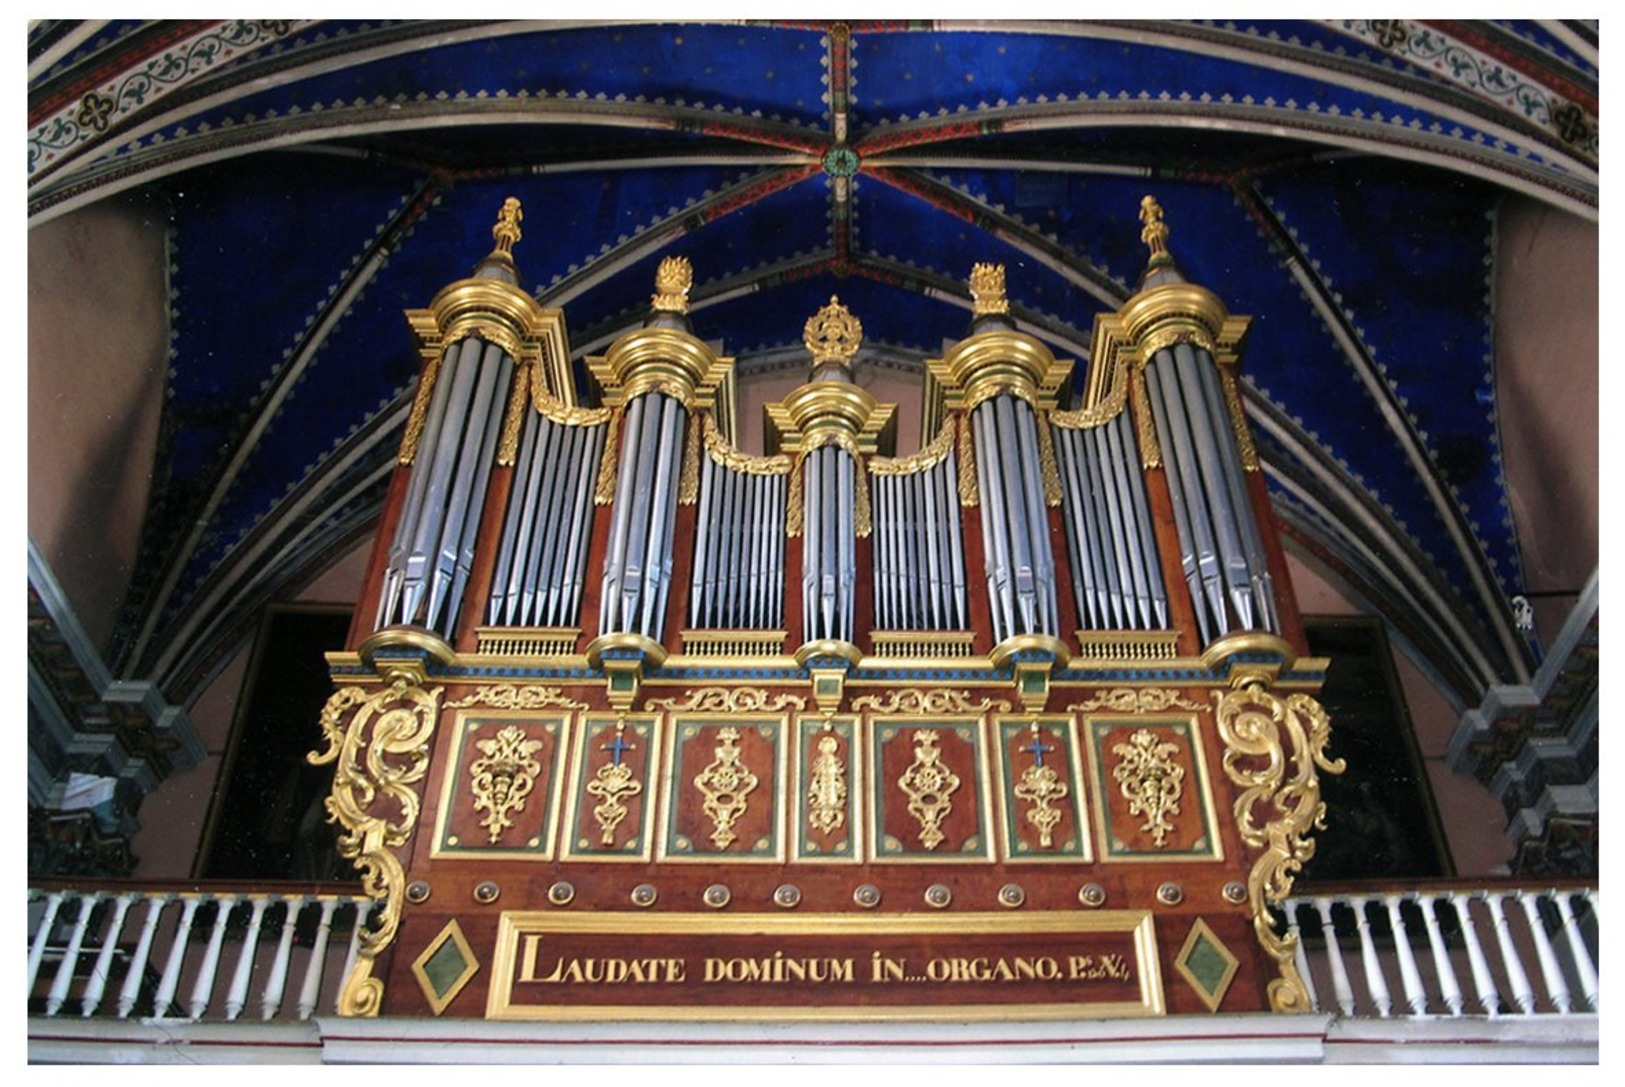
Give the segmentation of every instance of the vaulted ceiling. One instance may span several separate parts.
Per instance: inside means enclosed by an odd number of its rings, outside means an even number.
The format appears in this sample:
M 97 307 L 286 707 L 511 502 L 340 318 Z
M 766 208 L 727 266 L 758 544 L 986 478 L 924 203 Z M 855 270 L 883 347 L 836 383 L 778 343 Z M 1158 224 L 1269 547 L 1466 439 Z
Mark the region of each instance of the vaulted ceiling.
M 1347 21 L 990 23 L 40 22 L 30 27 L 28 198 L 32 225 L 132 190 L 160 203 L 169 219 L 170 355 L 166 397 L 139 557 L 108 655 L 116 673 L 153 680 L 181 702 L 264 601 L 307 579 L 367 533 L 378 512 L 419 362 L 400 311 L 422 305 L 487 252 L 495 210 L 512 194 L 525 206 L 518 266 L 543 304 L 564 307 L 578 363 L 642 319 L 658 259 L 675 252 L 692 260 L 695 331 L 722 342 L 746 375 L 798 348 L 803 321 L 834 292 L 864 321 L 870 360 L 909 371 L 967 330 L 971 262 L 1005 262 L 1015 317 L 1061 355 L 1087 359 L 1091 322 L 1132 295 L 1145 259 L 1135 212 L 1144 192 L 1159 196 L 1184 273 L 1255 319 L 1244 364 L 1247 408 L 1284 530 L 1389 618 L 1461 702 L 1528 675 L 1531 660 L 1508 603 L 1525 585 L 1499 442 L 1490 296 L 1497 208 L 1512 193 L 1594 221 L 1598 208 L 1598 83 L 1596 23 Z

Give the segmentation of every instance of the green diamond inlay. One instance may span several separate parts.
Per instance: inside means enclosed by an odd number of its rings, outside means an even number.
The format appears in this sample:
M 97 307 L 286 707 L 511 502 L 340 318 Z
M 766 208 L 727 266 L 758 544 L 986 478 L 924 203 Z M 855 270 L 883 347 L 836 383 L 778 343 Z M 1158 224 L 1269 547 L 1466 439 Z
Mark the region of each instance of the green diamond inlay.
M 469 965 L 462 951 L 448 935 L 431 954 L 423 966 L 424 974 L 437 997 L 444 999 Z
M 1186 958 L 1185 963 L 1195 981 L 1211 995 L 1215 994 L 1223 981 L 1229 965 L 1223 951 L 1215 946 L 1205 935 L 1198 939 Z

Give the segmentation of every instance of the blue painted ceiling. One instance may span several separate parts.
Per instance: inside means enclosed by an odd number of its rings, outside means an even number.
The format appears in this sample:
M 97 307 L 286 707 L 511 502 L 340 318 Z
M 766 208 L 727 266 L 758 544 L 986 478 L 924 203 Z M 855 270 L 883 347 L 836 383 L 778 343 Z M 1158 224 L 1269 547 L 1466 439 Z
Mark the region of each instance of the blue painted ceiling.
M 1596 218 L 1597 84 L 1595 23 L 1343 21 L 1274 23 L 903 23 L 570 25 L 475 22 L 38 22 L 30 28 L 29 209 L 33 223 L 124 193 L 159 203 L 171 222 L 172 354 L 169 389 L 141 556 L 113 649 L 120 670 L 157 679 L 183 699 L 263 602 L 296 586 L 371 529 L 418 363 L 400 311 L 420 306 L 487 252 L 494 212 L 510 194 L 526 209 L 517 263 L 541 301 L 564 308 L 576 352 L 600 350 L 641 318 L 660 257 L 684 254 L 695 266 L 694 326 L 751 367 L 753 357 L 797 346 L 805 317 L 838 292 L 896 363 L 915 363 L 966 331 L 970 263 L 1003 261 L 1018 319 L 1062 354 L 1085 359 L 1091 322 L 1130 296 L 1145 262 L 1136 214 L 1143 193 L 1159 196 L 1183 272 L 1255 320 L 1244 362 L 1248 408 L 1286 533 L 1362 591 L 1463 700 L 1529 668 L 1506 601 L 1524 588 L 1498 443 L 1490 298 L 1496 210 L 1511 193 Z

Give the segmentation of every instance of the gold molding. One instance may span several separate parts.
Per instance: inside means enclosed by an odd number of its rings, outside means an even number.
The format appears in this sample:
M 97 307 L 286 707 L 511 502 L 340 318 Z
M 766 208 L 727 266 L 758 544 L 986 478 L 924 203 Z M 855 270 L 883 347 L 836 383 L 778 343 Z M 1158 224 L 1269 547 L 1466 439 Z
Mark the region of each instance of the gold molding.
M 984 714 L 990 711 L 1010 712 L 1012 708 L 1007 700 L 983 698 L 979 703 L 973 703 L 964 691 L 950 688 L 928 689 L 912 687 L 890 690 L 884 695 L 866 695 L 854 699 L 852 705 L 854 711 L 866 710 L 873 714 L 939 715 L 944 714 Z
M 1314 855 L 1315 843 L 1308 831 L 1323 828 L 1325 812 L 1316 767 L 1333 774 L 1343 773 L 1345 762 L 1328 758 L 1325 750 L 1330 738 L 1330 722 L 1324 710 L 1314 698 L 1299 692 L 1281 701 L 1256 677 L 1235 689 L 1213 693 L 1217 726 L 1225 748 L 1223 767 L 1231 782 L 1242 789 L 1232 806 L 1238 830 L 1245 845 L 1260 851 L 1248 875 L 1248 897 L 1255 934 L 1262 948 L 1276 962 L 1279 975 L 1266 986 L 1272 1011 L 1303 1014 L 1312 1010 L 1309 994 L 1295 963 L 1298 934 L 1277 935 L 1269 906 L 1281 904 L 1291 892 L 1296 872 Z
M 336 1007 L 341 1016 L 377 1017 L 381 1007 L 384 983 L 371 975 L 378 956 L 391 945 L 398 931 L 404 898 L 405 869 L 392 850 L 406 845 L 416 829 L 421 802 L 415 787 L 428 772 L 430 744 L 436 725 L 442 688 L 425 691 L 413 671 L 402 667 L 383 674 L 388 686 L 370 693 L 359 687 L 341 688 L 329 698 L 319 719 L 327 749 L 306 755 L 312 765 L 334 764 L 334 780 L 325 804 L 330 820 L 345 828 L 336 845 L 341 856 L 352 861 L 361 874 L 363 890 L 373 899 L 383 901 L 378 927 L 359 936 L 355 963 L 343 984 Z M 341 719 L 353 709 L 347 725 Z
M 1010 329 L 992 329 L 972 334 L 954 345 L 939 359 L 926 359 L 926 368 L 943 389 L 947 410 L 968 412 L 989 397 L 1005 392 L 1027 401 L 1037 411 L 1048 411 L 1057 405 L 1059 391 L 1072 370 L 1073 360 L 1057 360 L 1047 347 L 1035 337 Z
M 585 710 L 588 704 L 564 696 L 559 688 L 535 684 L 518 685 L 505 683 L 483 685 L 461 699 L 446 702 L 446 709 L 482 706 L 493 709 L 516 710 L 532 710 L 552 706 L 568 709 Z
M 603 356 L 589 356 L 585 361 L 589 372 L 603 389 L 602 404 L 616 408 L 645 393 L 660 392 L 677 399 L 691 413 L 714 407 L 717 389 L 734 366 L 734 358 L 718 355 L 704 342 L 686 331 L 662 327 L 638 329 L 617 339 Z
M 803 696 L 786 692 L 773 693 L 758 687 L 707 686 L 693 689 L 685 700 L 674 698 L 647 700 L 646 705 L 648 709 L 663 709 L 671 713 L 758 713 L 783 711 L 787 706 L 794 706 L 798 710 L 805 710 L 806 700 Z

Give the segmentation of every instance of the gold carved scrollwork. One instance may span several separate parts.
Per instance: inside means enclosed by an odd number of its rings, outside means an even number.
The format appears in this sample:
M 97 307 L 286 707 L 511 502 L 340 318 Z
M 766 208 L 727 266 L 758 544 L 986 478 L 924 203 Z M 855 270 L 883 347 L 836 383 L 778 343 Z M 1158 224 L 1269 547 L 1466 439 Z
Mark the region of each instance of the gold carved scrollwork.
M 441 366 L 441 352 L 429 353 L 416 390 L 411 410 L 406 424 L 398 459 L 400 465 L 409 465 L 413 463 L 425 424 L 434 386 Z
M 678 490 L 678 504 L 683 505 L 694 505 L 697 501 L 699 492 L 700 470 L 701 432 L 711 413 L 705 412 L 703 418 L 699 413 L 690 412 L 687 419 L 686 439 Z
M 594 503 L 599 506 L 610 505 L 614 499 L 618 466 L 618 454 L 619 436 L 622 420 L 622 409 L 617 405 L 609 419 L 598 477 L 595 488 Z
M 616 830 L 629 812 L 623 799 L 642 793 L 642 783 L 634 779 L 631 767 L 618 760 L 602 764 L 595 773 L 593 780 L 585 784 L 586 791 L 599 800 L 592 813 L 600 829 L 600 842 L 604 847 L 614 846 Z
M 1277 964 L 1281 975 L 1267 986 L 1272 1010 L 1282 1012 L 1312 1011 L 1306 987 L 1294 964 L 1297 935 L 1278 936 L 1268 908 L 1289 896 L 1295 875 L 1314 854 L 1315 842 L 1305 834 L 1312 829 L 1324 829 L 1324 809 L 1316 767 L 1333 774 L 1343 773 L 1345 762 L 1328 758 L 1325 750 L 1330 738 L 1330 720 L 1316 699 L 1295 693 L 1283 701 L 1268 691 L 1260 678 L 1243 678 L 1238 689 L 1215 693 L 1217 729 L 1226 749 L 1222 763 L 1229 779 L 1242 789 L 1232 808 L 1244 844 L 1264 851 L 1255 862 L 1248 878 L 1248 895 L 1256 937 Z
M 489 830 L 491 843 L 498 843 L 504 830 L 512 826 L 512 815 L 523 810 L 525 801 L 534 788 L 540 765 L 532 756 L 543 746 L 543 741 L 527 739 L 522 728 L 512 725 L 502 728 L 495 738 L 478 741 L 476 745 L 483 756 L 470 765 L 471 788 L 475 798 L 474 810 L 488 812 L 481 824 Z
M 1059 507 L 1062 502 L 1062 488 L 1058 465 L 1053 446 L 1053 439 L 1048 413 L 1040 413 L 1036 421 L 1041 473 L 1045 496 L 1046 505 L 1050 507 Z
M 782 453 L 769 456 L 754 456 L 741 452 L 730 445 L 720 432 L 711 413 L 707 412 L 704 417 L 704 444 L 706 451 L 714 463 L 733 471 L 756 475 L 785 474 L 791 470 L 791 459 Z
M 1011 704 L 1003 699 L 983 699 L 976 704 L 962 691 L 946 688 L 940 689 L 902 688 L 890 690 L 886 695 L 868 695 L 855 699 L 852 705 L 854 710 L 867 709 L 876 713 L 926 714 L 960 713 L 978 714 L 993 710 L 1011 712 Z
M 760 781 L 740 760 L 742 754 L 737 745 L 739 730 L 726 726 L 717 732 L 719 742 L 714 749 L 714 759 L 692 781 L 705 797 L 702 810 L 713 822 L 712 842 L 720 849 L 724 849 L 737 838 L 733 828 L 738 819 L 748 811 L 748 797 Z
M 569 709 L 585 709 L 587 704 L 565 697 L 557 687 L 537 685 L 496 684 L 479 687 L 473 692 L 460 699 L 446 703 L 447 708 L 465 708 L 475 706 L 483 706 L 495 709 L 530 710 L 553 706 Z
M 513 377 L 509 401 L 506 410 L 497 455 L 497 466 L 512 467 L 516 462 L 531 383 L 530 374 L 537 368 L 534 362 L 522 361 Z
M 810 786 L 808 796 L 808 821 L 813 828 L 827 834 L 844 824 L 847 793 L 845 766 L 837 755 L 839 741 L 832 735 L 826 733 L 820 737 L 817 743 L 818 754 L 813 761 L 810 770 Z
M 1067 709 L 1072 712 L 1092 712 L 1105 711 L 1123 713 L 1157 713 L 1176 707 L 1198 713 L 1206 708 L 1202 705 L 1185 700 L 1172 690 L 1151 687 L 1142 689 L 1118 688 L 1103 692 L 1085 702 L 1072 704 Z
M 1053 846 L 1053 832 L 1064 813 L 1052 805 L 1056 802 L 1065 799 L 1070 791 L 1053 767 L 1036 763 L 1024 769 L 1021 780 L 1011 790 L 1018 799 L 1029 801 L 1031 805 L 1025 814 L 1025 819 L 1039 833 L 1039 847 L 1047 849 Z
M 709 686 L 693 689 L 681 703 L 677 698 L 647 700 L 648 707 L 674 712 L 715 713 L 750 713 L 780 711 L 789 706 L 804 711 L 806 704 L 805 697 L 790 693 L 773 694 L 762 688 Z
M 1244 470 L 1254 472 L 1259 470 L 1258 457 L 1245 416 L 1237 385 L 1233 366 L 1219 365 L 1218 371 L 1234 435 L 1237 442 L 1239 456 Z
M 1156 435 L 1155 426 L 1150 410 L 1143 367 L 1134 366 L 1130 378 L 1130 383 L 1133 399 L 1135 417 L 1143 467 L 1148 469 L 1162 467 L 1162 461 L 1160 445 Z
M 311 765 L 334 764 L 334 781 L 325 803 L 330 819 L 345 829 L 337 842 L 338 852 L 360 870 L 364 892 L 383 903 L 376 927 L 360 936 L 354 968 L 344 982 L 337 1005 L 340 1015 L 373 1017 L 379 1013 L 383 990 L 383 980 L 370 976 L 377 956 L 391 944 L 399 927 L 405 887 L 405 870 L 392 850 L 407 843 L 417 823 L 421 800 L 415 788 L 428 771 L 430 743 L 438 714 L 441 688 L 425 692 L 409 673 L 397 670 L 387 675 L 383 689 L 341 688 L 329 698 L 319 719 L 327 749 L 306 756 Z
M 940 824 L 952 810 L 951 796 L 960 787 L 961 779 L 950 768 L 941 764 L 937 732 L 930 729 L 921 729 L 912 733 L 916 742 L 914 762 L 901 774 L 896 784 L 909 797 L 908 810 L 920 824 L 919 841 L 928 850 L 934 850 L 944 839 Z
M 934 467 L 944 459 L 953 448 L 955 430 L 951 416 L 944 420 L 935 437 L 927 445 L 911 456 L 903 458 L 893 458 L 877 456 L 871 458 L 868 465 L 870 473 L 880 476 L 905 476 Z
M 1148 817 L 1141 829 L 1151 833 L 1157 848 L 1165 847 L 1167 835 L 1175 829 L 1166 817 L 1180 812 L 1179 802 L 1182 796 L 1185 771 L 1174 760 L 1179 750 L 1176 744 L 1169 742 L 1158 743 L 1156 736 L 1147 728 L 1135 730 L 1128 742 L 1114 745 L 1112 750 L 1121 760 L 1113 770 L 1113 777 L 1119 784 L 1122 795 L 1129 801 L 1129 814 Z
M 978 507 L 980 498 L 979 483 L 976 469 L 973 439 L 970 426 L 963 418 L 959 430 L 959 439 L 958 460 L 959 474 L 958 487 L 961 506 L 967 508 Z

